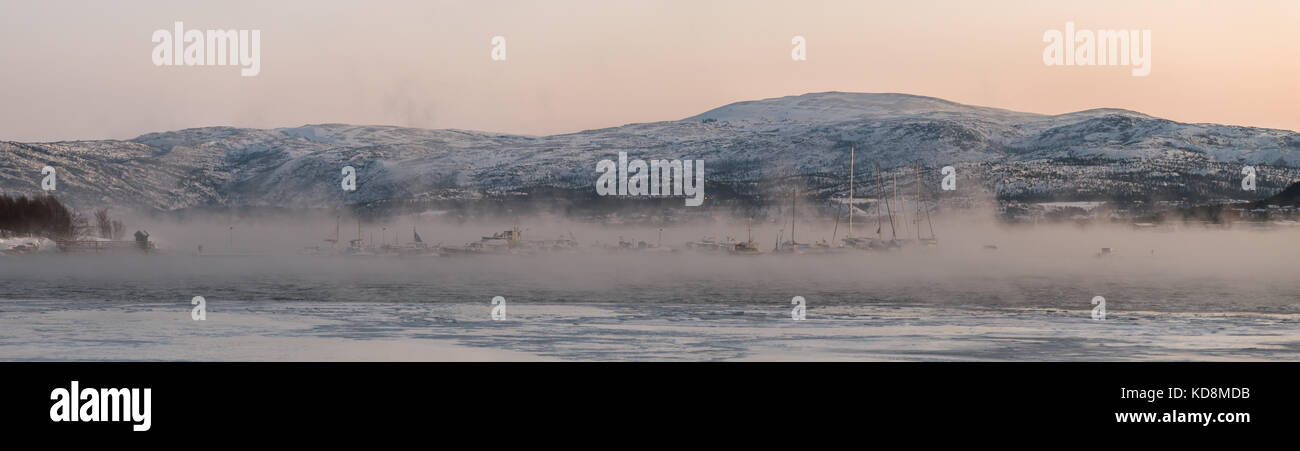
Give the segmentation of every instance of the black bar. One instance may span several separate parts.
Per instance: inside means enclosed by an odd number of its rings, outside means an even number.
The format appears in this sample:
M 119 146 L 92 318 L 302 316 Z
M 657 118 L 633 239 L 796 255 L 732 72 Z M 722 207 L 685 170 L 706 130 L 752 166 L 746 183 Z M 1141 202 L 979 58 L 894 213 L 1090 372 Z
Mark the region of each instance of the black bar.
M 1168 432 L 1199 435 L 1285 429 L 1296 421 L 1292 410 L 1300 396 L 1292 386 L 1300 367 L 1293 363 L 780 363 L 474 363 L 59 363 L 0 363 L 8 392 L 3 429 L 23 435 L 56 436 L 67 434 L 118 435 L 134 439 L 192 435 L 199 431 L 225 438 L 320 436 L 483 434 L 530 431 L 544 434 L 576 428 L 656 435 L 659 430 L 723 433 L 723 424 L 748 424 L 750 429 L 726 433 L 751 434 L 842 430 L 856 434 L 889 432 L 898 428 L 930 428 L 940 433 L 1031 428 L 1035 431 L 1079 434 Z M 81 388 L 151 388 L 150 429 L 134 432 L 131 422 L 53 422 L 50 417 L 52 390 L 69 387 L 75 379 Z M 1249 423 L 1117 423 L 1116 412 L 1249 414 Z M 1124 388 L 1165 392 L 1157 401 L 1120 397 Z M 1184 399 L 1168 399 L 1170 387 L 1183 388 Z M 1201 389 L 1201 395 L 1214 394 L 1215 398 L 1193 397 L 1191 389 Z

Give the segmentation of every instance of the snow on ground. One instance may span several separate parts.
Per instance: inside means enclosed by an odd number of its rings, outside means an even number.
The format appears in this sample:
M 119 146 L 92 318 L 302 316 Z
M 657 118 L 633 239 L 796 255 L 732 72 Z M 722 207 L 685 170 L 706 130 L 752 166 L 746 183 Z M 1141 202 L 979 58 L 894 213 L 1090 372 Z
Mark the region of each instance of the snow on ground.
M 53 252 L 57 250 L 57 246 L 55 242 L 47 238 L 37 237 L 15 237 L 13 238 L 0 238 L 0 255 L 9 255 L 42 252 Z

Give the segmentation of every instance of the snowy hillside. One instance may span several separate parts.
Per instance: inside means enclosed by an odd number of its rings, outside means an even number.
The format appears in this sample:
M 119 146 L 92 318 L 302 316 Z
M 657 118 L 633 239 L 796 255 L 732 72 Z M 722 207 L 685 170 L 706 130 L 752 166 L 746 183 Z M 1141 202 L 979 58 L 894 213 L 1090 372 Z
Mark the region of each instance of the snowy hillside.
M 147 134 L 134 139 L 45 143 L 0 142 L 0 192 L 38 193 L 43 165 L 58 168 L 58 195 L 79 208 L 114 205 L 161 210 L 222 206 L 326 207 L 398 199 L 472 199 L 488 196 L 510 196 L 542 189 L 594 191 L 596 163 L 626 150 L 633 159 L 705 159 L 708 183 L 732 186 L 737 192 L 777 181 L 796 180 L 818 193 L 839 194 L 846 191 L 850 145 L 856 147 L 859 183 L 871 181 L 870 163 L 879 163 L 884 169 L 909 167 L 917 160 L 928 169 L 948 165 L 984 168 L 986 188 L 1000 192 L 1009 187 L 1043 193 L 1078 194 L 1076 182 L 1097 184 L 1096 175 L 1128 171 L 1126 190 L 1143 190 L 1143 182 L 1131 174 L 1132 168 L 1160 167 L 1160 183 L 1179 185 L 1193 171 L 1210 185 L 1196 189 L 1229 189 L 1240 164 L 1271 165 L 1286 175 L 1264 176 L 1261 187 L 1284 186 L 1300 164 L 1300 135 L 1289 131 L 1208 124 L 1179 123 L 1124 110 L 1100 109 L 1053 116 L 958 104 L 940 99 L 902 94 L 864 94 L 831 92 L 736 103 L 681 120 L 639 124 L 542 137 L 470 131 L 328 124 L 268 130 L 213 127 Z M 347 164 L 358 169 L 358 192 L 344 193 L 340 188 L 340 169 Z M 1088 192 L 1104 196 L 1108 185 L 1101 182 Z M 1107 166 L 1111 169 L 1089 174 L 1091 166 Z

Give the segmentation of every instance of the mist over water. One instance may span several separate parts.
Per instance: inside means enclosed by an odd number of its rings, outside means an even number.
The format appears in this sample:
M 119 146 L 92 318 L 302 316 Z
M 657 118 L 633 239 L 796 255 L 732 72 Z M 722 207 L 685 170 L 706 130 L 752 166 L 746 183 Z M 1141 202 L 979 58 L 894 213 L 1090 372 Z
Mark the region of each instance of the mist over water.
M 572 236 L 584 246 L 582 252 L 459 256 L 368 256 L 300 255 L 304 247 L 331 248 L 337 215 L 204 218 L 185 221 L 127 218 L 129 230 L 147 229 L 160 246 L 158 254 L 40 254 L 0 257 L 0 358 L 19 360 L 799 360 L 1109 360 L 1300 359 L 1300 282 L 1292 267 L 1300 239 L 1294 229 L 1166 227 L 1162 233 L 1119 226 L 1005 226 L 978 214 L 945 214 L 932 218 L 939 245 L 880 252 L 849 250 L 833 254 L 771 255 L 778 234 L 789 240 L 789 223 L 730 218 L 711 224 L 662 227 L 662 250 L 608 250 L 620 240 L 659 245 L 660 227 L 586 223 L 539 217 L 489 223 L 457 223 L 437 214 L 361 223 L 361 238 L 367 242 L 411 242 L 413 225 L 426 243 L 457 246 L 519 226 L 528 241 Z M 763 255 L 706 254 L 686 250 L 684 243 L 707 237 L 745 239 L 752 233 Z M 848 234 L 847 223 L 813 218 L 796 224 L 797 241 L 838 240 Z M 357 238 L 356 219 L 338 218 L 341 241 Z M 192 321 L 191 298 L 206 299 L 207 320 Z M 854 234 L 875 233 L 875 218 L 855 217 Z M 508 301 L 508 314 L 499 322 L 491 317 L 496 295 Z M 792 320 L 793 297 L 806 299 L 806 320 Z M 1106 299 L 1106 319 L 1092 320 L 1095 296 Z M 900 238 L 916 236 L 898 221 Z
M 683 243 L 707 237 L 744 241 L 750 234 L 764 252 L 772 250 L 779 232 L 789 240 L 789 224 L 731 218 L 713 225 L 651 227 L 599 225 L 552 218 L 530 218 L 508 223 L 451 224 L 436 217 L 402 217 L 379 223 L 362 222 L 360 237 L 367 243 L 410 243 L 413 226 L 426 243 L 458 246 L 515 226 L 524 231 L 524 239 L 576 238 L 587 250 L 573 254 L 371 257 L 297 256 L 304 247 L 331 248 L 335 217 L 270 217 L 232 221 L 132 221 L 158 241 L 161 255 L 50 255 L 0 259 L 0 298 L 81 301 L 180 301 L 196 295 L 242 301 L 374 302 L 482 302 L 498 295 L 523 302 L 568 303 L 783 305 L 793 296 L 804 296 L 817 305 L 872 303 L 988 307 L 1025 307 L 1088 310 L 1093 296 L 1105 296 L 1110 311 L 1133 310 L 1192 312 L 1294 312 L 1300 309 L 1300 281 L 1293 268 L 1300 235 L 1291 229 L 1261 231 L 1180 226 L 1160 232 L 1105 225 L 1083 227 L 1071 225 L 1007 226 L 972 214 L 934 217 L 939 245 L 888 252 L 846 251 L 834 254 L 732 256 L 691 252 Z M 811 220 L 795 225 L 799 242 L 841 239 L 848 233 L 846 222 Z M 594 248 L 595 243 L 615 244 L 622 240 L 672 248 L 677 252 L 609 251 Z M 341 242 L 357 237 L 357 223 L 338 219 Z M 874 234 L 875 219 L 856 218 L 855 235 Z M 886 222 L 881 235 L 891 236 Z

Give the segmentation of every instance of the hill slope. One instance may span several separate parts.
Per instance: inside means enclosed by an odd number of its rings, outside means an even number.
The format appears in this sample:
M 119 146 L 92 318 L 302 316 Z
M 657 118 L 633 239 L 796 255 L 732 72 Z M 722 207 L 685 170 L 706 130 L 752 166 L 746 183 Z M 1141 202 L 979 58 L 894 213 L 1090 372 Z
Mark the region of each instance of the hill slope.
M 1126 110 L 1098 109 L 1053 116 L 958 104 L 940 99 L 902 94 L 868 94 L 831 92 L 736 103 L 681 120 L 639 124 L 542 137 L 468 131 L 329 124 L 267 130 L 213 127 L 147 134 L 134 139 L 43 143 L 0 142 L 0 192 L 38 192 L 41 166 L 58 167 L 59 196 L 75 206 L 118 205 L 157 210 L 229 206 L 324 207 L 399 199 L 468 199 L 552 190 L 591 194 L 597 162 L 625 150 L 635 159 L 705 159 L 710 191 L 735 195 L 757 194 L 771 185 L 795 181 L 815 193 L 840 195 L 847 191 L 849 147 L 857 147 L 859 192 L 871 190 L 870 161 L 887 168 L 908 167 L 919 160 L 937 185 L 936 167 L 955 164 L 979 186 L 1004 196 L 1101 197 L 1149 190 L 1148 181 L 1176 196 L 1231 197 L 1240 164 L 1271 165 L 1260 180 L 1262 193 L 1275 192 L 1296 178 L 1300 159 L 1300 135 L 1289 131 L 1210 124 L 1179 123 Z M 359 191 L 345 195 L 339 187 L 341 166 L 357 167 Z

